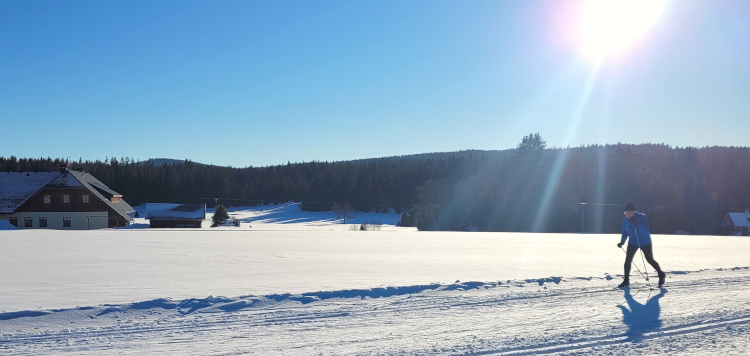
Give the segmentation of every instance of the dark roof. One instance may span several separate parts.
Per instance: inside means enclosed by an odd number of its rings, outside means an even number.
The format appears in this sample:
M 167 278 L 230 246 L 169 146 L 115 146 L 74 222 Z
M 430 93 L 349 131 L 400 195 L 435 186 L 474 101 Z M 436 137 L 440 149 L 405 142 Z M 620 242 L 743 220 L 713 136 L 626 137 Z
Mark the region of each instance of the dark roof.
M 129 221 L 134 220 L 128 215 L 135 210 L 123 200 L 116 202 L 111 201 L 112 196 L 122 196 L 108 187 L 90 174 L 76 171 L 68 171 L 64 172 L 44 172 L 40 173 L 22 172 L 0 173 L 0 213 L 12 213 L 42 189 L 47 188 L 84 188 L 105 203 L 120 215 Z

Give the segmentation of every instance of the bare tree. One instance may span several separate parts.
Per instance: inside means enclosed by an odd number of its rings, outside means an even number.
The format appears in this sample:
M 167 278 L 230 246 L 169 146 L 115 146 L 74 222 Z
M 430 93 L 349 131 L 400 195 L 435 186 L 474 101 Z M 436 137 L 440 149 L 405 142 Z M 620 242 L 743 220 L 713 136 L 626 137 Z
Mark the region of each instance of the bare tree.
M 345 224 L 347 219 L 353 219 L 356 215 L 356 211 L 352 209 L 349 203 L 339 204 L 338 202 L 334 202 L 333 207 L 332 205 L 332 210 L 336 216 L 337 220 L 341 221 L 341 223 Z

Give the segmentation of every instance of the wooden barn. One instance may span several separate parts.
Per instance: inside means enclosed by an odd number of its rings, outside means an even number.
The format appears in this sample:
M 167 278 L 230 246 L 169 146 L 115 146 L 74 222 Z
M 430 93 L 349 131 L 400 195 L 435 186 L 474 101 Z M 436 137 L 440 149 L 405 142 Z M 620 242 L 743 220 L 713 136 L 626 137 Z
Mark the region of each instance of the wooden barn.
M 206 208 L 205 204 L 178 204 L 156 203 L 146 203 L 146 219 L 149 220 L 149 226 L 152 228 L 201 228 L 203 220 L 205 220 Z

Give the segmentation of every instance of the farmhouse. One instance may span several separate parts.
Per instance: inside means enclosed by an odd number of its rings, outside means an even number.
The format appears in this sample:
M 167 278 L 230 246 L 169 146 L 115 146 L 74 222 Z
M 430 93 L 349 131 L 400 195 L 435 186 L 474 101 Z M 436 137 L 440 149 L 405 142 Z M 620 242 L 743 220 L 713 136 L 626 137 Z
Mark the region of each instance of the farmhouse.
M 203 220 L 205 219 L 206 209 L 205 204 L 178 204 L 156 203 L 146 203 L 146 217 L 149 221 L 150 228 L 201 228 Z
M 135 210 L 122 199 L 122 195 L 109 188 L 90 174 L 80 171 L 73 171 L 66 165 L 61 167 L 60 172 L 0 172 L 0 220 L 7 220 L 10 224 L 22 229 L 32 228 L 81 230 L 120 227 L 128 225 L 134 220 L 130 215 Z
M 721 226 L 731 235 L 746 236 L 750 234 L 750 209 L 746 209 L 745 213 L 728 213 L 722 222 Z

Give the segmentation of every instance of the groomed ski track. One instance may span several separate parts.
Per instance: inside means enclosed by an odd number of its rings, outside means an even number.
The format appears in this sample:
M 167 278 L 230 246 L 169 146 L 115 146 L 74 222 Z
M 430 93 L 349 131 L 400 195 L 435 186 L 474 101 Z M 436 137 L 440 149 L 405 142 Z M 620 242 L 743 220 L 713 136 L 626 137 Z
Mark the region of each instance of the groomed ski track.
M 59 310 L 29 311 L 0 314 L 0 353 L 14 355 L 100 354 L 143 355 L 155 353 L 205 355 L 534 355 L 542 354 L 585 355 L 711 354 L 746 355 L 750 346 L 750 270 L 746 267 L 689 272 L 669 271 L 665 288 L 649 289 L 645 283 L 635 283 L 630 290 L 614 289 L 619 277 L 561 277 L 508 281 L 476 282 L 324 292 L 228 298 L 216 297 L 178 301 L 162 299 L 122 305 L 109 305 Z

